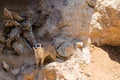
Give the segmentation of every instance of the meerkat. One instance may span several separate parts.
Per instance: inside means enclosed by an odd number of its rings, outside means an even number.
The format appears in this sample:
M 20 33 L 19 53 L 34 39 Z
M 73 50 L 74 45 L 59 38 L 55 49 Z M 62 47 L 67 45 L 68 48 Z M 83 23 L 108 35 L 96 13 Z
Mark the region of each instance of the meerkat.
M 41 66 L 43 66 L 45 58 L 48 56 L 49 56 L 53 59 L 52 60 L 56 61 L 56 52 L 54 51 L 56 51 L 54 47 L 50 45 L 48 45 L 45 47 L 43 47 L 43 45 L 39 43 L 33 45 L 33 49 L 35 54 L 36 60 L 36 64 L 38 67 L 41 59 Z

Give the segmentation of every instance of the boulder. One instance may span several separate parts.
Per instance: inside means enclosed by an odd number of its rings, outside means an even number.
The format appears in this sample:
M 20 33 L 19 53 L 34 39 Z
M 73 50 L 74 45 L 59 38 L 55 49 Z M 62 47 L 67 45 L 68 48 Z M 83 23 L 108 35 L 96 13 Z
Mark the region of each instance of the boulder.
M 74 54 L 69 58 L 70 59 L 64 62 L 58 63 L 60 62 L 54 62 L 47 65 L 41 68 L 41 70 L 39 70 L 38 80 L 45 80 L 43 79 L 50 80 L 88 80 L 88 76 L 92 75 L 88 73 L 86 76 L 82 70 L 84 66 L 85 68 L 85 65 L 90 63 L 90 57 L 91 57 L 89 48 L 87 47 L 83 48 L 82 49 L 82 50 L 78 48 L 74 49 Z
M 14 42 L 12 46 L 15 51 L 18 55 L 26 55 L 33 54 L 33 51 L 31 47 L 30 48 L 30 44 L 29 46 L 28 43 L 22 38 L 18 39 L 18 40 Z
M 97 44 L 98 45 L 105 45 L 103 44 L 115 46 L 120 46 L 120 22 L 119 24 L 120 20 L 120 8 L 119 10 L 120 6 L 119 8 L 120 3 L 119 0 L 97 0 L 96 11 L 92 16 L 91 27 L 91 31 L 90 35 L 93 43 Z
M 40 21 L 44 21 L 42 20 L 47 19 L 42 23 L 45 24 L 38 28 L 36 34 L 36 35 L 38 39 L 42 39 L 45 38 L 45 35 L 49 35 L 49 38 L 53 39 L 53 38 L 57 36 L 61 36 L 74 37 L 80 38 L 81 40 L 86 41 L 88 38 L 90 29 L 89 24 L 91 20 L 91 17 L 94 11 L 94 8 L 89 7 L 89 4 L 93 6 L 95 5 L 95 1 L 97 0 L 88 0 L 90 1 L 86 0 L 41 0 L 40 3 L 38 10 L 39 11 L 41 11 L 41 16 L 46 16 L 42 18 L 39 18 Z M 38 27 L 38 23 L 39 23 L 40 26 L 42 22 L 36 22 Z M 48 41 L 48 36 L 47 39 Z
M 58 55 L 65 58 L 69 58 L 70 56 L 74 54 L 75 47 L 74 46 L 73 39 L 72 38 L 58 37 L 56 38 L 54 38 L 53 43 L 53 44 L 55 47 Z
M 76 58 L 75 60 L 75 58 L 70 60 L 69 60 L 63 63 L 59 63 L 55 62 L 49 64 L 41 69 L 39 72 L 38 80 L 45 80 L 43 79 L 50 80 L 88 80 L 86 76 L 83 74 L 82 73 L 81 66 L 82 64 L 78 61 L 80 60 Z

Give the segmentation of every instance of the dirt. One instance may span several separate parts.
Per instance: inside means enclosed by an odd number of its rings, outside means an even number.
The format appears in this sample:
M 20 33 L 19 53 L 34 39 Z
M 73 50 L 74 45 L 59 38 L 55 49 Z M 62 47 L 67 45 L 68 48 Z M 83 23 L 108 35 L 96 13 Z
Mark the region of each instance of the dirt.
M 89 65 L 85 66 L 83 70 L 84 70 L 83 72 L 88 75 L 89 73 L 89 75 L 88 79 L 91 80 L 120 80 L 120 55 L 119 48 L 105 46 L 103 47 L 95 47 L 93 48 L 91 53 L 92 57 L 92 61 Z

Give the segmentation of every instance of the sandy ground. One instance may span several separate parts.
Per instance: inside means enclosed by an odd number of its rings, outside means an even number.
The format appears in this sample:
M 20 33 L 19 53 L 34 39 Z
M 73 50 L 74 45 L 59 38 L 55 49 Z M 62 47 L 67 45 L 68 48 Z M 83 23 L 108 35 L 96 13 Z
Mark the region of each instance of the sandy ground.
M 88 74 L 89 76 L 89 80 L 120 80 L 120 53 L 119 49 L 120 50 L 119 48 L 108 47 L 104 47 L 98 48 L 100 47 L 94 47 L 92 50 L 91 54 L 92 56 L 92 61 L 89 65 L 85 66 L 84 70 L 85 74 Z

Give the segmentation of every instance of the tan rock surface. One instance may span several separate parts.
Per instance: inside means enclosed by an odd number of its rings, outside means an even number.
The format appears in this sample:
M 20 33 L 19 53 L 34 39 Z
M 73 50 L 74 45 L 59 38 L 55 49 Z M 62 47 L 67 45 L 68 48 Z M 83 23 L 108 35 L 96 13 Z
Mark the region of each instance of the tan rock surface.
M 94 44 L 95 43 L 99 45 L 105 44 L 109 45 L 118 46 L 120 45 L 120 29 L 119 31 L 120 25 L 120 15 L 119 17 L 120 9 L 120 1 L 118 0 L 97 0 L 96 11 L 93 15 L 92 18 L 91 25 L 92 23 L 91 30 L 91 38 Z

